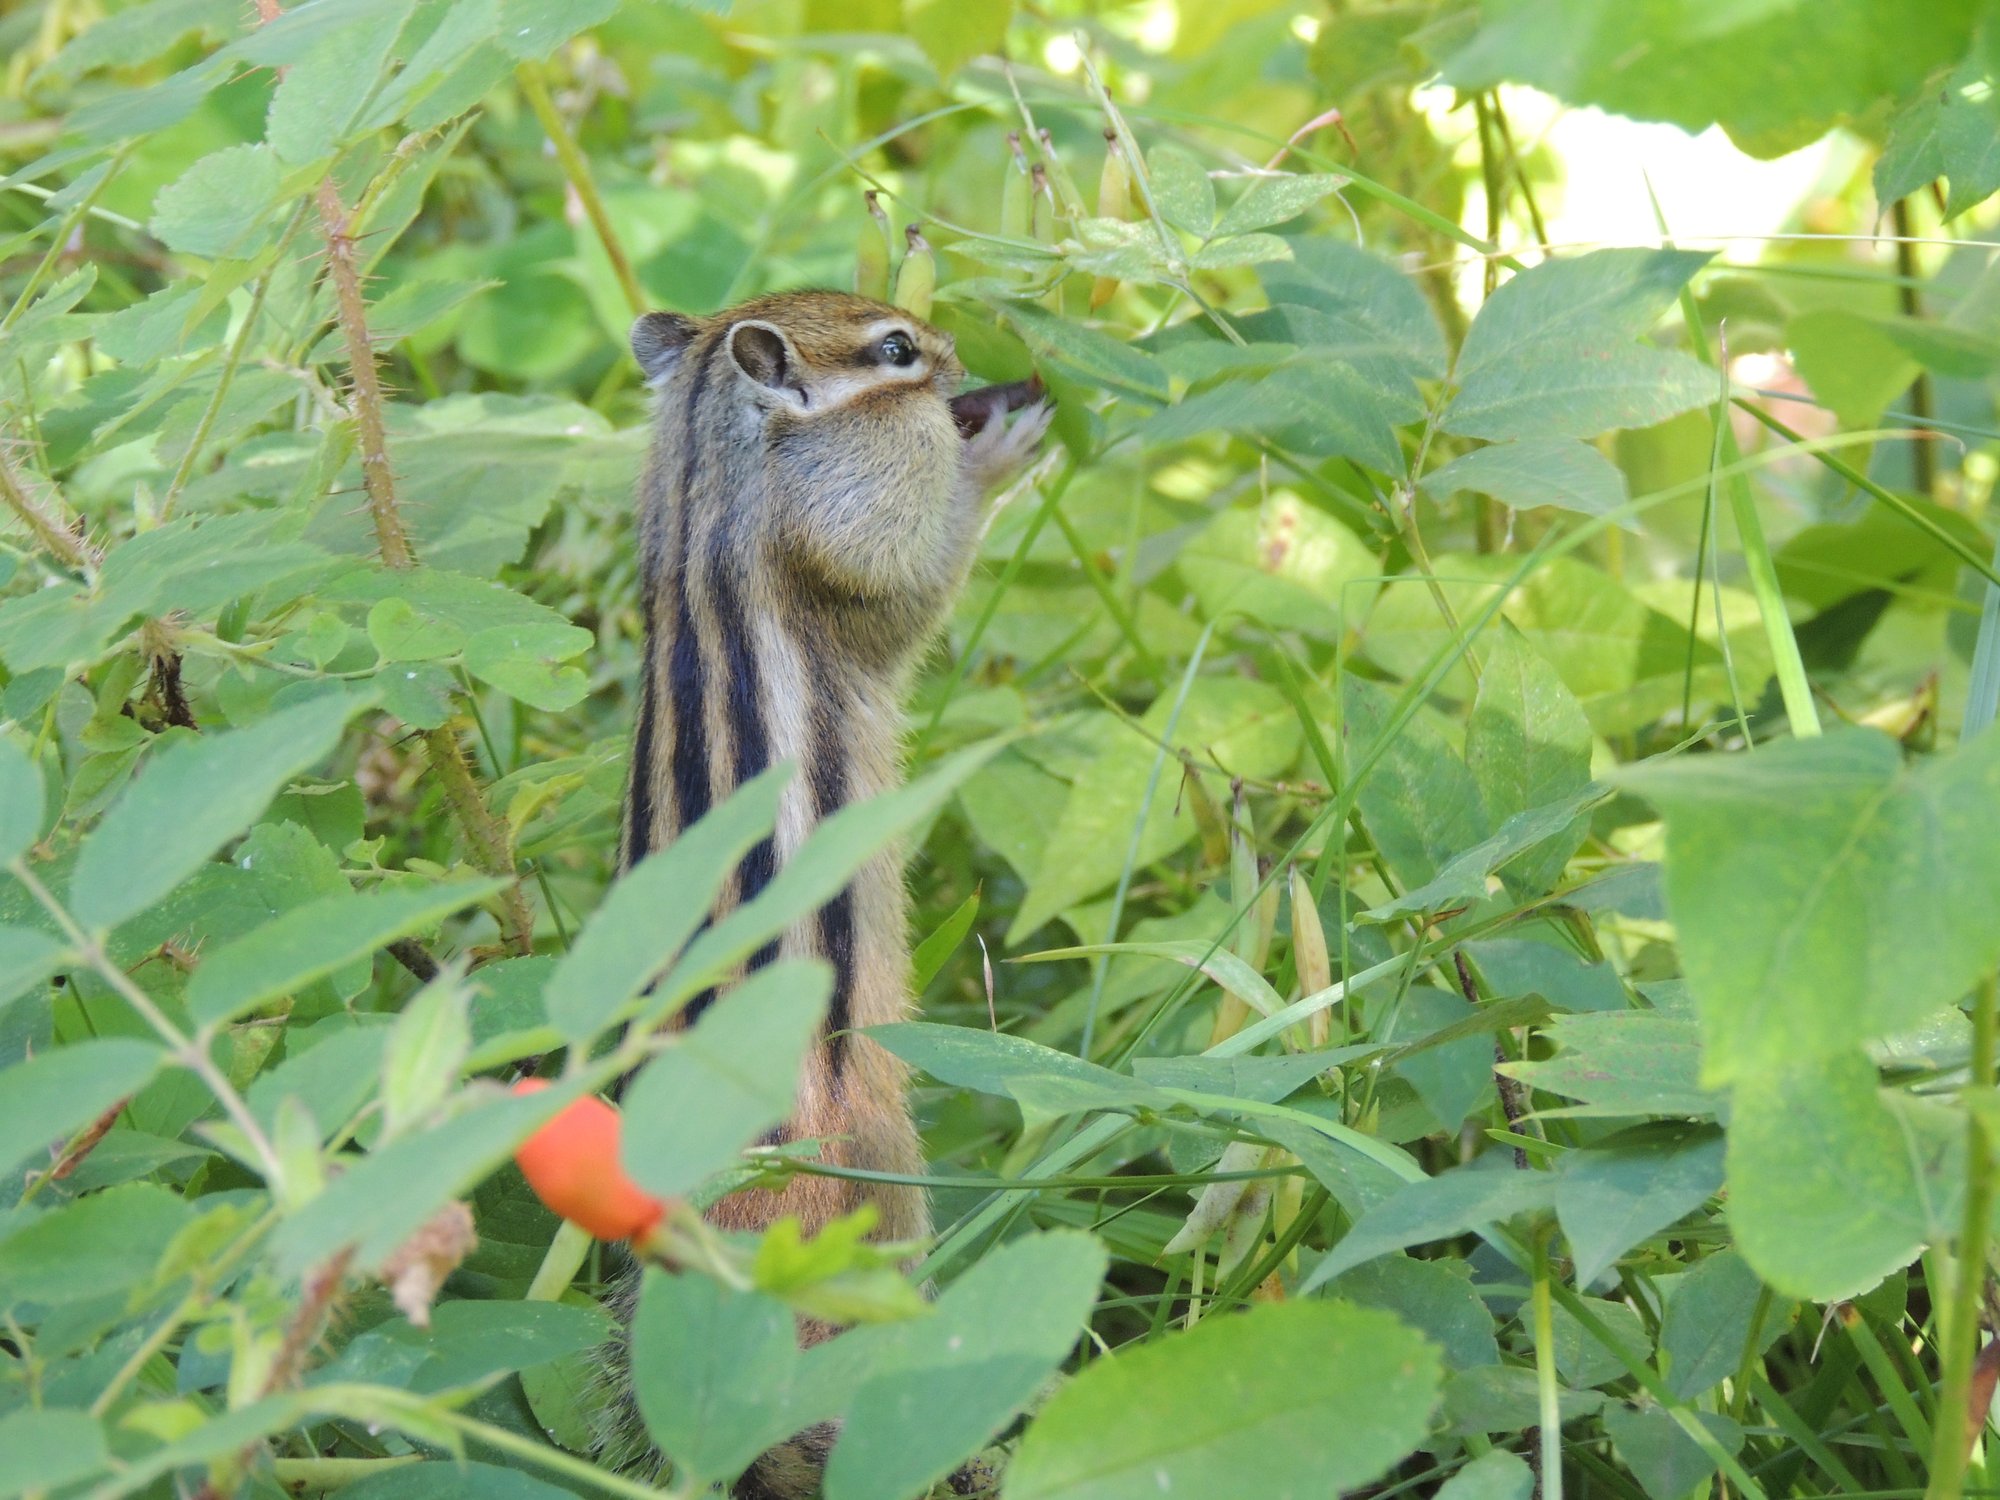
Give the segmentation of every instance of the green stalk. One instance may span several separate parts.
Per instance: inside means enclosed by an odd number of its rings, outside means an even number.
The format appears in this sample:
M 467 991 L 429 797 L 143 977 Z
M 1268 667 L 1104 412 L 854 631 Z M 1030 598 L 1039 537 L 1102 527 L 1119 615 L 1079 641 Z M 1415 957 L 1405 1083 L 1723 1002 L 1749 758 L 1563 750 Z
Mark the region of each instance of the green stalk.
M 1968 1403 L 1972 1371 L 1980 1335 L 1980 1316 L 1987 1264 L 1987 1237 L 1994 1196 L 1992 1143 L 1978 1115 L 1969 1113 L 1966 1125 L 1967 1184 L 1964 1224 L 1957 1249 L 1957 1272 L 1944 1322 L 1943 1379 L 1926 1500 L 1959 1500 L 1972 1444 L 1984 1420 L 1976 1424 Z M 1978 987 L 1973 1010 L 1973 1039 L 1969 1087 L 1990 1092 L 1995 1076 L 1996 984 L 1990 973 Z
M 1792 733 L 1797 738 L 1817 737 L 1822 731 L 1800 651 L 1787 614 L 1774 562 L 1747 479 L 1737 472 L 1727 481 L 1730 505 L 1751 587 L 1772 653 L 1775 672 Z M 1715 415 L 1719 448 L 1730 466 L 1740 461 L 1741 454 L 1728 421 L 1726 361 L 1711 350 L 1690 290 L 1682 287 L 1680 304 L 1689 341 L 1697 356 L 1717 369 L 1723 388 Z
M 542 64 L 524 62 L 516 71 L 516 79 L 524 97 L 550 141 L 565 176 L 602 244 L 621 290 L 635 316 L 645 312 L 648 305 L 630 261 L 612 225 L 588 161 L 565 124 L 550 94 Z
M 1555 1362 L 1551 1274 L 1546 1234 L 1536 1234 L 1533 1246 L 1533 1310 L 1539 1415 L 1539 1495 L 1542 1500 L 1562 1500 L 1562 1444 L 1559 1382 Z

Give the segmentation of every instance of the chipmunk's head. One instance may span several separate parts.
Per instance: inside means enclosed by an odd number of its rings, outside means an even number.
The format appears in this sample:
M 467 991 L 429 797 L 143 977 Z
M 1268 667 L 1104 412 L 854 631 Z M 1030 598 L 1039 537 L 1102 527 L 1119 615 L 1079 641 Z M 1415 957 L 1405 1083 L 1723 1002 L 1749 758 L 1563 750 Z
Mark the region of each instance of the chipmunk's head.
M 710 391 L 726 383 L 761 421 L 772 451 L 790 465 L 812 467 L 815 478 L 910 485 L 932 491 L 962 475 L 983 490 L 1024 458 L 1046 423 L 1038 413 L 1032 431 L 1007 441 L 1006 415 L 1040 398 L 1039 381 L 959 391 L 965 377 L 950 336 L 897 306 L 830 290 L 772 294 L 701 321 L 666 312 L 646 313 L 632 328 L 632 348 L 650 383 L 663 387 L 695 352 L 705 363 Z

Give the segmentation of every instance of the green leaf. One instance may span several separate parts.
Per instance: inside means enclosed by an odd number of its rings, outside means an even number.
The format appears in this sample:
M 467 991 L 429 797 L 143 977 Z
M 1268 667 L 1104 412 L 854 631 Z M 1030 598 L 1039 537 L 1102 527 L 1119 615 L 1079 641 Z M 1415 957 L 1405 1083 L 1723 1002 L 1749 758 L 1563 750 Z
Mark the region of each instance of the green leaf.
M 383 663 L 436 660 L 454 655 L 465 647 L 466 637 L 452 622 L 422 615 L 405 599 L 392 596 L 379 601 L 370 608 L 367 618 L 367 632 Z
M 1254 1307 L 1240 1316 L 1211 1317 L 1193 1329 L 1090 1364 L 1047 1404 L 1021 1444 L 1008 1473 L 1008 1500 L 1151 1500 L 1163 1493 L 1195 1495 L 1330 1495 L 1369 1484 L 1424 1441 L 1441 1389 L 1437 1354 L 1426 1341 L 1388 1314 L 1333 1303 L 1292 1302 Z
M 1262 229 L 1293 219 L 1324 198 L 1338 191 L 1348 180 L 1332 174 L 1302 175 L 1268 173 L 1254 176 L 1249 187 L 1222 215 L 1213 232 L 1218 239 Z
M 1466 731 L 1465 758 L 1490 819 L 1503 823 L 1519 815 L 1579 797 L 1590 784 L 1591 731 L 1587 716 L 1552 666 L 1512 629 L 1504 628 L 1486 642 L 1479 686 Z M 1588 832 L 1588 817 L 1580 815 L 1560 834 L 1537 848 L 1532 857 L 1510 859 L 1503 877 L 1515 895 L 1540 894 L 1552 888 Z
M 784 763 L 746 783 L 665 849 L 645 857 L 614 886 L 551 977 L 544 995 L 549 1019 L 567 1038 L 580 1043 L 594 1036 L 667 967 L 706 918 L 717 893 L 750 848 L 772 834 L 782 789 L 794 772 Z
M 1442 1351 L 1447 1369 L 1459 1370 L 1498 1363 L 1500 1358 L 1493 1317 L 1473 1284 L 1468 1263 L 1456 1260 L 1422 1260 L 1402 1255 L 1386 1255 L 1352 1268 L 1322 1288 L 1321 1296 L 1389 1312 L 1430 1339 Z
M 1189 396 L 1145 421 L 1139 430 L 1149 444 L 1164 445 L 1219 431 L 1242 438 L 1267 437 L 1294 451 L 1316 457 L 1347 457 L 1393 475 L 1401 472 L 1404 463 L 1392 424 L 1408 415 L 1401 392 L 1381 389 L 1345 364 L 1303 358 L 1254 380 L 1232 380 Z
M 41 1495 L 95 1475 L 107 1466 L 109 1455 L 105 1434 L 98 1420 L 85 1410 L 41 1406 L 21 1407 L 0 1418 L 0 1500 L 10 1500 L 31 1494 Z
M 959 786 L 1000 749 L 996 739 L 952 754 L 913 782 L 841 808 L 817 826 L 759 896 L 720 919 L 694 939 L 673 973 L 661 1005 L 669 1008 L 712 985 L 788 925 L 823 905 L 845 886 L 862 863 L 938 810 Z
M 756 1292 L 731 1289 L 709 1275 L 692 1272 L 673 1274 L 648 1266 L 631 1332 L 633 1390 L 651 1439 L 694 1479 L 731 1479 L 761 1452 L 799 1428 L 795 1388 L 801 1364 L 793 1314 L 784 1304 Z
M 576 1084 L 560 1084 L 525 1098 L 485 1092 L 436 1127 L 403 1136 L 351 1164 L 319 1194 L 278 1226 L 271 1245 L 283 1272 L 294 1276 L 323 1261 L 335 1247 L 355 1244 L 359 1266 L 374 1270 L 442 1205 L 499 1167 L 522 1140 L 582 1092 Z
M 0 736 L 0 864 L 9 863 L 26 851 L 40 835 L 46 811 L 46 789 L 41 768 L 10 738 Z
M 976 888 L 936 929 L 916 945 L 912 953 L 911 993 L 920 995 L 957 950 L 977 918 L 981 894 Z
M 1169 145 L 1156 148 L 1147 153 L 1146 162 L 1154 202 L 1167 222 L 1200 238 L 1208 239 L 1215 220 L 1216 202 L 1213 184 L 1204 167 L 1183 149 Z
M 355 1337 L 329 1366 L 315 1373 L 316 1382 L 378 1382 L 425 1395 L 477 1386 L 497 1376 L 599 1348 L 613 1331 L 609 1316 L 597 1307 L 542 1300 L 461 1299 L 444 1302 L 432 1309 L 429 1328 L 414 1327 L 406 1318 L 393 1318 Z
M 447 968 L 408 1001 L 392 1027 L 384 1053 L 381 1090 L 384 1138 L 395 1137 L 434 1110 L 453 1088 L 472 1045 L 468 1011 L 471 987 L 455 966 Z
M 1597 449 L 1586 443 L 1558 437 L 1529 436 L 1482 447 L 1459 457 L 1424 476 L 1421 486 L 1434 496 L 1447 497 L 1462 490 L 1484 494 L 1516 509 L 1550 506 L 1589 515 L 1606 515 L 1630 499 L 1624 473 Z
M 1300 630 L 1325 640 L 1337 639 L 1370 602 L 1381 567 L 1377 556 L 1348 527 L 1292 494 L 1279 491 L 1253 507 L 1230 506 L 1179 552 L 1178 570 L 1196 596 L 1205 617 L 1219 621 L 1234 612 L 1282 630 Z
M 73 80 L 97 69 L 150 62 L 164 54 L 186 34 L 199 31 L 213 38 L 226 38 L 243 24 L 245 19 L 230 0 L 152 0 L 100 18 L 71 40 L 44 66 L 49 77 Z
M 969 60 L 986 53 L 1002 53 L 1014 8 L 1013 0 L 994 0 L 990 3 L 965 4 L 958 0 L 902 0 L 903 20 L 908 32 L 932 63 L 941 81 L 949 81 Z
M 374 954 L 398 939 L 434 928 L 443 918 L 500 890 L 505 882 L 495 879 L 380 890 L 368 893 L 338 892 L 298 907 L 205 957 L 188 983 L 188 1006 L 197 1023 L 205 1025 L 224 1024 L 279 996 L 290 994 L 354 961 Z
M 1684 1401 L 1700 1397 L 1737 1372 L 1743 1360 L 1753 1315 L 1764 1294 L 1763 1286 L 1737 1249 L 1725 1248 L 1704 1256 L 1668 1284 L 1659 1344 L 1667 1366 L 1667 1388 Z M 1784 1332 L 1791 1318 L 1790 1305 L 1779 1299 L 1768 1309 L 1755 1349 L 1759 1353 Z
M 40 929 L 0 924 L 0 1010 L 57 971 L 71 956 L 64 945 Z
M 1701 1046 L 1695 1022 L 1645 1011 L 1609 1011 L 1590 1014 L 1555 1017 L 1545 1033 L 1558 1050 L 1552 1059 L 1502 1063 L 1498 1070 L 1535 1088 L 1583 1101 L 1581 1105 L 1552 1112 L 1578 1116 L 1676 1116 L 1700 1119 L 1714 1116 L 1721 1099 L 1701 1085 Z
M 459 1458 L 442 1458 L 396 1467 L 344 1487 L 344 1500 L 566 1500 L 572 1493 L 521 1471 Z
M 1261 264 L 1290 259 L 1291 246 L 1284 238 L 1264 233 L 1248 233 L 1202 245 L 1190 259 L 1190 265 L 1197 270 L 1218 270 L 1239 266 Z
M 1301 1295 L 1369 1259 L 1412 1245 L 1434 1242 L 1548 1207 L 1553 1201 L 1555 1178 L 1544 1172 L 1462 1167 L 1408 1184 L 1362 1217 L 1299 1284 Z
M 1652 1500 L 1682 1500 L 1699 1487 L 1705 1487 L 1717 1470 L 1717 1463 L 1666 1409 L 1655 1406 L 1634 1407 L 1621 1404 L 1607 1408 L 1603 1415 L 1606 1434 L 1613 1440 L 1617 1453 Z M 1690 1413 L 1728 1453 L 1734 1454 L 1742 1448 L 1745 1433 L 1737 1423 L 1722 1413 L 1695 1411 Z
M 1706 0 L 1663 0 L 1637 5 L 1624 0 L 1573 0 L 1554 6 L 1539 0 L 1499 0 L 1483 8 L 1478 29 L 1444 61 L 1446 80 L 1467 94 L 1505 80 L 1532 85 L 1575 105 L 1594 105 L 1635 119 L 1669 121 L 1694 134 L 1718 122 L 1744 150 L 1771 159 L 1808 144 L 1836 125 L 1864 115 L 1878 102 L 1912 93 L 1934 68 L 1965 56 L 1979 7 L 1976 0 L 1945 0 L 1914 7 L 1892 0 L 1819 0 L 1812 8 L 1812 46 L 1800 46 L 1798 7 L 1786 2 L 1717 6 Z
M 497 627 L 476 633 L 464 644 L 465 667 L 477 678 L 532 707 L 555 713 L 574 706 L 587 695 L 589 683 L 581 668 L 562 664 L 591 649 L 596 640 L 590 631 L 567 625 Z
M 1495 1449 L 1480 1456 L 1465 1465 L 1437 1491 L 1436 1500 L 1528 1500 L 1534 1489 L 1534 1472 L 1521 1457 L 1503 1449 Z
M 1617 778 L 1663 811 L 1667 833 L 1666 892 L 1680 934 L 1682 962 L 1702 1025 L 1706 1082 L 1753 1078 L 1767 1069 L 1850 1055 L 1864 1041 L 1913 1026 L 1943 1005 L 1954 1003 L 2000 959 L 2000 928 L 1987 919 L 2000 899 L 2000 737 L 1985 737 L 1909 770 L 1894 739 L 1862 729 L 1772 746 L 1752 756 L 1704 757 L 1629 769 Z
M 124 1292 L 148 1278 L 172 1239 L 195 1218 L 195 1208 L 167 1188 L 148 1184 L 130 1184 L 91 1194 L 31 1220 L 0 1240 L 0 1305 L 18 1309 L 27 1303 L 62 1306 Z
M 1167 401 L 1170 392 L 1167 376 L 1156 358 L 1132 345 L 1066 319 L 1059 318 L 1031 304 L 1009 302 L 998 309 L 1036 357 L 1116 393 L 1134 393 L 1159 402 Z
M 1996 109 L 1991 83 L 1977 59 L 1969 59 L 1947 78 L 1929 80 L 1889 122 L 1888 138 L 1873 170 L 1877 201 L 1886 207 L 1943 175 L 1950 185 L 1943 215 L 1947 220 L 1978 204 L 2000 188 L 2000 109 Z
M 1170 755 L 1149 803 L 1145 794 L 1161 749 L 1138 732 L 1126 730 L 1077 777 L 1061 817 L 1043 853 L 1042 864 L 1008 932 L 1007 942 L 1016 944 L 1053 916 L 1115 884 L 1133 848 L 1135 827 L 1139 828 L 1134 869 L 1145 867 L 1178 849 L 1196 834 L 1192 814 L 1171 793 L 1179 774 Z M 1154 735 L 1165 736 L 1172 720 L 1172 742 L 1216 759 L 1235 774 L 1254 777 L 1278 775 L 1298 754 L 1301 733 L 1296 716 L 1281 693 L 1268 685 L 1238 677 L 1196 679 L 1175 719 L 1175 691 L 1168 689 L 1157 698 L 1140 723 Z
M 319 39 L 310 51 L 283 71 L 267 115 L 266 141 L 282 163 L 295 167 L 320 161 L 340 148 L 362 106 L 368 102 L 415 0 L 375 1 L 366 5 L 347 7 L 355 18 L 351 23 Z
M 1762 1278 L 1779 1291 L 1820 1302 L 1845 1299 L 1867 1290 L 1892 1271 L 1912 1261 L 1931 1234 L 1925 1199 L 1907 1132 L 1879 1097 L 1874 1066 L 1858 1052 L 1836 1057 L 1801 1056 L 1788 1062 L 1774 1061 L 1733 1091 L 1727 1158 L 1730 1224 L 1744 1257 Z
M 946 1084 L 1016 1099 L 1030 1123 L 1084 1110 L 1129 1108 L 1142 1105 L 1158 1109 L 1172 1108 L 1173 1100 L 1145 1082 L 1018 1036 L 975 1028 L 916 1022 L 900 1022 L 868 1027 L 866 1034 L 901 1059 Z
M 1495 834 L 1450 860 L 1433 879 L 1388 903 L 1361 913 L 1368 922 L 1388 922 L 1408 915 L 1470 905 L 1486 898 L 1488 878 L 1529 851 L 1547 847 L 1561 853 L 1563 863 L 1587 827 L 1587 808 L 1603 794 L 1590 789 L 1561 801 L 1510 816 Z M 1514 871 L 1511 883 L 1525 890 L 1541 889 L 1551 877 L 1541 872 L 1531 876 Z
M 130 1038 L 107 1038 L 82 1041 L 41 1054 L 0 1072 L 0 1176 L 6 1175 L 38 1153 L 65 1140 L 124 1098 L 137 1093 L 158 1070 L 167 1056 L 159 1047 Z
M 851 1332 L 852 1347 L 838 1350 L 838 1362 L 862 1360 L 867 1371 L 848 1409 L 826 1475 L 826 1500 L 882 1500 L 883 1496 L 920 1494 L 985 1444 L 1030 1402 L 1082 1335 L 1107 1265 L 1106 1251 L 1093 1237 L 1070 1230 L 1026 1236 L 988 1254 L 943 1292 L 928 1317 Z
M 1624 1252 L 1702 1206 L 1722 1185 L 1722 1137 L 1712 1130 L 1669 1137 L 1616 1138 L 1602 1147 L 1575 1151 L 1566 1156 L 1557 1183 L 1554 1206 L 1574 1259 L 1576 1284 L 1583 1288 L 1595 1282 Z
M 335 693 L 278 711 L 251 727 L 178 742 L 162 752 L 118 800 L 82 846 L 69 892 L 73 911 L 86 926 L 112 927 L 159 899 L 194 872 L 226 841 L 245 829 L 291 779 L 323 760 L 335 746 L 348 719 L 368 705 L 366 695 Z
M 792 1114 L 802 1060 L 822 1029 L 834 981 L 830 966 L 818 961 L 781 961 L 758 970 L 722 996 L 642 1070 L 626 1092 L 622 1151 L 627 1169 L 641 1186 L 662 1197 L 684 1196 L 716 1172 L 735 1163 L 744 1147 Z
M 267 246 L 272 235 L 274 213 L 281 192 L 282 170 L 277 155 L 263 144 L 243 144 L 224 148 L 200 159 L 158 193 L 149 227 L 153 236 L 175 251 L 210 258 L 250 259 Z
M 497 35 L 500 46 L 511 56 L 526 60 L 544 60 L 577 34 L 604 21 L 616 13 L 620 0 L 500 0 L 500 14 Z
M 1442 420 L 1447 430 L 1488 439 L 1590 437 L 1612 428 L 1649 426 L 1714 399 L 1714 375 L 1688 355 L 1636 346 L 1633 341 L 1655 321 L 1710 253 L 1619 249 L 1546 262 L 1514 276 L 1486 301 L 1467 336 L 1456 369 L 1458 389 Z

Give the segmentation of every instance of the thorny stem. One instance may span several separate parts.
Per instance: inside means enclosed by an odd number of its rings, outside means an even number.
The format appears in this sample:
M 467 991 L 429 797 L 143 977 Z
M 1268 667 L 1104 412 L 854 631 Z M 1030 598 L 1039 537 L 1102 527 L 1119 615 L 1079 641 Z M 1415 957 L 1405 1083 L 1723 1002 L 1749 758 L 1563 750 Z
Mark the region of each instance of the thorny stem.
M 516 71 L 516 80 L 532 112 L 548 137 L 565 176 L 602 244 L 615 276 L 634 316 L 646 312 L 648 303 L 611 221 L 587 160 L 563 120 L 550 93 L 542 65 L 524 62 Z
M 31 491 L 26 480 L 13 466 L 5 446 L 0 444 L 0 498 L 24 523 L 46 550 L 68 566 L 82 572 L 92 572 L 102 562 L 102 554 L 93 544 L 75 534 L 61 517 L 59 508 L 54 511 Z
M 346 348 L 352 387 L 352 408 L 368 506 L 383 563 L 400 572 L 418 563 L 401 518 L 387 446 L 383 394 L 368 322 L 352 223 L 330 174 L 320 182 L 314 195 L 326 244 L 327 275 L 334 291 L 338 322 Z M 533 921 L 505 831 L 486 804 L 455 734 L 446 726 L 426 732 L 424 739 L 429 761 L 460 824 L 476 864 L 487 874 L 507 879 L 503 936 L 510 951 L 526 954 L 532 943 Z M 277 0 L 255 0 L 261 22 L 269 23 L 282 12 Z
M 316 191 L 316 202 L 326 242 L 328 275 L 334 289 L 337 318 L 347 350 L 352 388 L 352 408 L 368 506 L 383 561 L 392 568 L 405 571 L 417 563 L 401 519 L 387 450 L 382 390 L 366 316 L 366 306 L 348 218 L 331 176 L 322 179 Z
M 1961 1495 L 1971 1448 L 1985 1420 L 1983 1411 L 1975 1418 L 1968 1400 L 1980 1331 L 1981 1300 L 1986 1278 L 1988 1229 L 1994 1197 L 1994 1155 L 1988 1127 L 1973 1113 L 1967 1121 L 1965 1218 L 1956 1251 L 1956 1274 L 1944 1320 L 1942 1389 L 1939 1400 L 1926 1500 L 1956 1500 Z M 1995 1079 L 1996 981 L 1989 973 L 1979 986 L 1974 1002 L 1972 1051 L 1968 1087 L 1990 1093 Z
M 198 1075 L 251 1147 L 273 1192 L 280 1192 L 286 1177 L 275 1148 L 246 1103 L 208 1053 L 206 1034 L 191 1038 L 181 1031 L 105 952 L 100 942 L 84 930 L 28 867 L 25 858 L 16 858 L 7 865 L 10 872 L 58 924 L 70 945 L 154 1031 L 168 1043 L 175 1060 Z

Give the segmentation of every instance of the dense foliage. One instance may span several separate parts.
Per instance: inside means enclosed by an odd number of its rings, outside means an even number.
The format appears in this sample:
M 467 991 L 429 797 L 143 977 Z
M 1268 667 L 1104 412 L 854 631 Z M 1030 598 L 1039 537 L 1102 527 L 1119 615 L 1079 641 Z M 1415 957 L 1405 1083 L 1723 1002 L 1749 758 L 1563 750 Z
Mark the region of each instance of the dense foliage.
M 1375 1494 L 1957 1494 L 2000 1367 L 1981 1355 L 1993 1210 L 2000 803 L 2000 584 L 1986 518 L 1999 453 L 2000 275 L 1979 227 L 2000 180 L 2000 18 L 1976 0 L 1184 0 L 688 0 L 39 0 L 0 21 L 0 1497 L 348 1494 L 358 1499 L 711 1493 L 778 1436 L 838 1416 L 831 1500 L 909 1500 L 980 1453 L 1008 1500 Z M 1040 372 L 1060 404 L 1050 451 L 998 504 L 968 589 L 917 690 L 908 789 L 835 818 L 757 904 L 703 929 L 709 895 L 775 815 L 771 777 L 611 888 L 639 624 L 629 505 L 647 406 L 623 333 L 638 308 L 698 311 L 880 265 L 864 188 L 939 248 L 936 317 L 983 380 Z M 540 1207 L 509 1157 L 557 1109 L 625 1074 L 625 1166 L 662 1199 L 825 1168 L 810 1145 L 744 1151 L 786 1112 L 796 1061 L 825 1014 L 823 974 L 769 968 L 676 1040 L 656 1026 L 890 840 L 912 846 L 921 1014 L 876 1038 L 917 1067 L 939 1230 L 912 1276 L 857 1223 L 749 1244 L 682 1231 L 678 1271 L 648 1270 L 631 1337 L 640 1414 L 673 1472 L 622 1477 L 592 1457 L 612 1256 Z M 1791 238 L 1548 246 L 1564 164 L 1510 120 L 1520 86 L 1779 155 L 1838 131 L 1843 149 Z M 802 1354 L 797 1311 L 864 1325 Z

